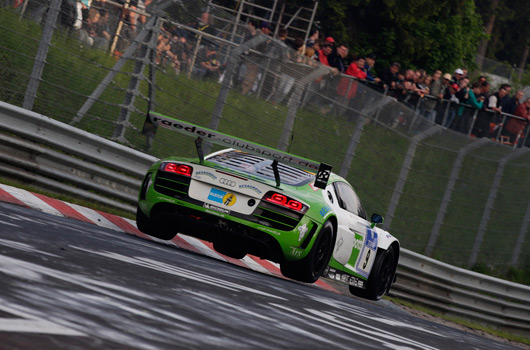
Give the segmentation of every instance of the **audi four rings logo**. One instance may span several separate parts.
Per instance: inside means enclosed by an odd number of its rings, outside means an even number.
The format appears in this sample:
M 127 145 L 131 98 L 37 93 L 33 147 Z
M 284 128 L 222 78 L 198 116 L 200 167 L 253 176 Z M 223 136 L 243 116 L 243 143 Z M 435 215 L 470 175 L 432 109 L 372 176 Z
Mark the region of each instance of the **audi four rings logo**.
M 222 177 L 219 181 L 219 183 L 227 186 L 234 187 L 236 185 L 235 181 L 230 180 L 223 178 Z

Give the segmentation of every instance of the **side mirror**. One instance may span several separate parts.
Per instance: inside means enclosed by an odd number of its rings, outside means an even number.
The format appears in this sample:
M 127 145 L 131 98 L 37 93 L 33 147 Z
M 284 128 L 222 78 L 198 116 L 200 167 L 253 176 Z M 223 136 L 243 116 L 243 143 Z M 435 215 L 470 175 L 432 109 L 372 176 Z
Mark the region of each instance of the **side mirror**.
M 375 213 L 371 215 L 371 227 L 374 228 L 376 224 L 382 224 L 384 222 L 384 218 L 380 215 Z

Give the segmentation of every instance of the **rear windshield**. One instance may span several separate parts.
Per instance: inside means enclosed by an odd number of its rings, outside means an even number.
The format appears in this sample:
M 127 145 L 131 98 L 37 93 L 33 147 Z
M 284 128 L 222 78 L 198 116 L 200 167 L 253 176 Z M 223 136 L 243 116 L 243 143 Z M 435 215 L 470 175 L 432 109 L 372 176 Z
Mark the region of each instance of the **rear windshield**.
M 231 150 L 208 158 L 209 161 L 240 171 L 257 176 L 272 180 L 275 179 L 272 167 L 272 160 L 267 159 L 257 156 L 235 150 Z M 281 183 L 294 186 L 302 186 L 314 180 L 314 174 L 305 171 L 282 163 L 278 163 L 278 168 Z

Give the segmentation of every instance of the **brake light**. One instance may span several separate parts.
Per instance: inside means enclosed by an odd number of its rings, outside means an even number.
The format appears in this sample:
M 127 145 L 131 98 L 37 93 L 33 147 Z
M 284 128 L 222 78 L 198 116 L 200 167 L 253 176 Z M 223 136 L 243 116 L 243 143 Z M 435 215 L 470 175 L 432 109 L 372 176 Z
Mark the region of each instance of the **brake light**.
M 264 199 L 265 200 L 272 203 L 282 206 L 295 211 L 302 212 L 304 208 L 304 205 L 300 202 L 296 200 L 290 198 L 282 194 L 276 193 L 272 193 L 265 196 Z
M 174 173 L 185 176 L 191 177 L 191 176 L 193 169 L 191 166 L 183 164 L 171 163 L 164 163 L 161 170 L 168 172 Z

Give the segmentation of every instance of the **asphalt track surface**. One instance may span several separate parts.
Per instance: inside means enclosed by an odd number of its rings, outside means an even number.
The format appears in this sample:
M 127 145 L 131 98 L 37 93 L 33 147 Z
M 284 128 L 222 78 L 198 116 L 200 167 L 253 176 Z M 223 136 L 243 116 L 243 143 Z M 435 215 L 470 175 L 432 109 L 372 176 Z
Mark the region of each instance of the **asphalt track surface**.
M 344 293 L 333 281 L 325 280 L 318 285 L 303 284 L 281 278 L 274 264 L 249 257 L 241 261 L 232 261 L 216 254 L 208 244 L 184 236 L 170 243 L 146 238 L 134 228 L 134 222 L 9 187 L 0 184 L 0 349 L 319 349 L 422 349 L 519 349 L 512 346 L 413 316 L 387 301 L 369 302 Z

